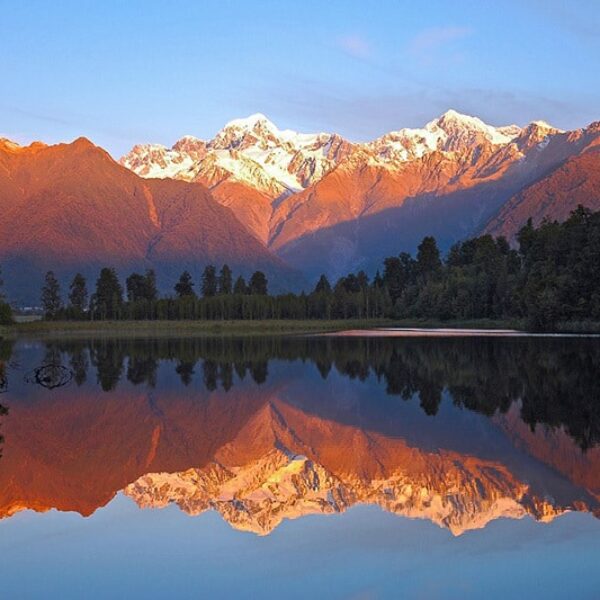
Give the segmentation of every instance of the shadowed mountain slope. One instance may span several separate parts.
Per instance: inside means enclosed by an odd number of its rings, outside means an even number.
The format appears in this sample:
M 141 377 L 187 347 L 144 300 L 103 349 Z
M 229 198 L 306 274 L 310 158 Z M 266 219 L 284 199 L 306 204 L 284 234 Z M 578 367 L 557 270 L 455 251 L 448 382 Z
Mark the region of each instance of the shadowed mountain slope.
M 514 243 L 518 232 L 531 217 L 534 226 L 538 226 L 543 220 L 564 221 L 579 204 L 594 210 L 600 210 L 600 138 L 596 137 L 582 152 L 570 158 L 546 176 L 519 192 L 506 203 L 495 217 L 487 224 L 485 231 L 495 236 L 502 235 Z M 600 135 L 600 122 L 589 127 L 590 131 Z

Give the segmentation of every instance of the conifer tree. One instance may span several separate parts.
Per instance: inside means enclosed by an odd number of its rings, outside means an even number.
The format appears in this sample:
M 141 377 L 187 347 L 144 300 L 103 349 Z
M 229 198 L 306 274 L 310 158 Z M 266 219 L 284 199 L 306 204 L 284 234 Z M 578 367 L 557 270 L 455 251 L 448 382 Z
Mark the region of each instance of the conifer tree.
M 260 271 L 255 271 L 252 275 L 249 282 L 249 290 L 251 295 L 267 295 L 268 291 L 268 282 L 266 277 L 264 273 Z
M 319 279 L 314 289 L 314 293 L 331 293 L 331 285 L 325 274 L 322 274 Z
M 221 269 L 218 281 L 218 293 L 222 295 L 226 295 L 231 294 L 233 290 L 232 277 L 232 271 L 226 263 Z
M 101 271 L 96 283 L 96 290 L 93 299 L 93 307 L 96 317 L 102 319 L 112 319 L 119 318 L 123 302 L 123 289 L 120 283 L 115 269 L 106 267 L 101 270 Z
M 2 272 L 0 267 L 0 325 L 8 325 L 12 323 L 12 310 L 9 304 L 5 301 L 5 297 L 3 293 L 3 286 L 4 282 L 2 278 Z
M 191 274 L 186 270 L 181 275 L 178 282 L 174 287 L 175 292 L 179 298 L 194 296 L 194 285 Z
M 418 247 L 416 268 L 419 275 L 426 277 L 439 271 L 442 265 L 439 250 L 435 238 L 431 236 L 426 236 Z
M 236 280 L 234 286 L 234 294 L 239 295 L 244 295 L 248 293 L 247 285 L 244 278 L 240 275 Z
M 51 320 L 56 319 L 62 307 L 62 303 L 60 291 L 60 285 L 55 276 L 53 271 L 48 271 L 45 276 L 44 284 L 42 290 L 41 301 L 45 316 L 46 319 Z
M 157 300 L 158 294 L 155 271 L 152 269 L 148 269 L 145 274 L 144 281 L 144 299 L 149 302 L 153 302 Z
M 133 273 L 127 277 L 126 282 L 126 288 L 127 298 L 128 302 L 132 303 L 137 301 L 143 299 L 145 295 L 145 277 L 138 273 Z
M 202 277 L 202 295 L 205 297 L 211 297 L 217 295 L 218 284 L 215 267 L 212 265 L 208 265 L 204 270 Z
M 77 316 L 81 316 L 87 308 L 87 304 L 88 294 L 85 277 L 81 273 L 77 273 L 74 277 L 70 285 L 69 298 L 69 306 L 76 312 Z

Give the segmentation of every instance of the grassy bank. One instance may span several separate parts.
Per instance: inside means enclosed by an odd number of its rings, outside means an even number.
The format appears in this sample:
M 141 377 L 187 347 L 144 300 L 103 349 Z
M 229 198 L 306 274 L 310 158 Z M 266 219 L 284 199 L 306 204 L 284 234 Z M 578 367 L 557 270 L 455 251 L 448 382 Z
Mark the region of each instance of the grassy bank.
M 256 335 L 283 335 L 328 332 L 356 329 L 365 329 L 381 327 L 422 327 L 429 328 L 444 327 L 498 329 L 510 328 L 521 329 L 521 323 L 517 321 L 472 320 L 468 321 L 399 320 L 320 320 L 211 321 L 79 321 L 38 321 L 16 324 L 9 327 L 0 328 L 0 335 L 7 337 L 122 337 L 212 336 L 227 335 L 235 336 Z
M 98 336 L 117 337 L 126 336 L 153 337 L 157 336 L 166 337 L 232 335 L 230 336 L 251 335 L 280 335 L 327 332 L 352 329 L 388 326 L 393 325 L 394 321 L 384 320 L 336 320 L 328 321 L 306 320 L 267 320 L 263 321 L 236 320 L 232 321 L 97 321 L 93 322 L 61 321 L 52 322 L 42 321 L 16 324 L 4 330 L 4 336 L 59 337 L 81 337 Z
M 528 330 L 522 320 L 492 320 L 488 319 L 466 320 L 418 320 L 413 319 L 395 320 L 390 319 L 368 320 L 278 320 L 186 321 L 39 321 L 16 323 L 11 326 L 0 326 L 0 337 L 11 338 L 21 337 L 40 338 L 133 337 L 166 337 L 290 335 L 314 334 L 350 330 L 387 327 L 422 328 L 500 329 Z M 553 331 L 558 333 L 600 334 L 600 322 L 591 321 L 559 322 Z

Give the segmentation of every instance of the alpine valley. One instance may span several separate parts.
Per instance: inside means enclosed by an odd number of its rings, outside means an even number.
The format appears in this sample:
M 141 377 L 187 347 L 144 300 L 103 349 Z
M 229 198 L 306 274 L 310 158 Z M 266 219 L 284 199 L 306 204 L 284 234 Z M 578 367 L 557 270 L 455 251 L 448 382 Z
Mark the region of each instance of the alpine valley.
M 114 266 L 124 274 L 134 269 L 155 268 L 161 290 L 168 291 L 184 268 L 196 277 L 206 264 L 229 264 L 232 270 L 246 274 L 256 268 L 266 271 L 272 291 L 311 287 L 322 272 L 333 278 L 361 268 L 373 274 L 384 257 L 414 250 L 425 235 L 435 236 L 441 249 L 446 251 L 454 242 L 482 232 L 506 236 L 511 243 L 530 216 L 536 225 L 544 219 L 564 220 L 578 204 L 600 210 L 600 121 L 575 131 L 561 131 L 540 120 L 525 126 L 489 126 L 479 119 L 451 110 L 419 129 L 399 129 L 367 143 L 353 143 L 334 133 L 308 134 L 279 129 L 261 113 L 231 121 L 209 141 L 185 135 L 170 148 L 156 144 L 138 144 L 118 162 L 86 139 L 50 146 L 37 142 L 25 147 L 5 139 L 0 141 L 0 256 L 8 298 L 17 303 L 37 302 L 30 282 L 52 268 L 63 280 L 80 271 L 93 279 L 102 265 Z

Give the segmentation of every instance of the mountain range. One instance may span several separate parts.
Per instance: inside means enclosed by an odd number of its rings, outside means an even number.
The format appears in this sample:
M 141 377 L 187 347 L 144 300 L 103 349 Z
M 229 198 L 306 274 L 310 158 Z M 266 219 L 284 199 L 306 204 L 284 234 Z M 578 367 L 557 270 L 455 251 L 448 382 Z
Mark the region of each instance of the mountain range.
M 20 146 L 8 140 L 0 140 L 0 208 L 5 216 L 0 224 L 0 258 L 8 294 L 14 301 L 33 301 L 42 272 L 52 267 L 64 279 L 78 269 L 92 277 L 100 265 L 110 264 L 124 271 L 155 267 L 162 290 L 168 290 L 185 267 L 197 277 L 206 263 L 229 263 L 236 271 L 266 270 L 274 290 L 308 287 L 322 271 L 332 278 L 362 268 L 372 273 L 386 256 L 414 250 L 424 235 L 434 235 L 443 251 L 460 239 L 483 232 L 505 236 L 514 244 L 517 232 L 531 216 L 536 225 L 544 219 L 563 219 L 579 204 L 600 209 L 600 121 L 573 131 L 561 131 L 540 120 L 525 126 L 492 127 L 479 119 L 450 110 L 419 129 L 399 129 L 367 143 L 353 143 L 334 133 L 308 134 L 279 129 L 261 113 L 229 122 L 209 141 L 185 135 L 170 148 L 156 144 L 138 144 L 117 163 L 106 152 L 81 137 L 70 144 Z
M 134 270 L 154 268 L 160 281 L 173 284 L 183 269 L 196 272 L 206 264 L 227 262 L 235 271 L 247 273 L 252 269 L 262 269 L 285 287 L 295 283 L 296 274 L 254 237 L 228 208 L 216 202 L 204 186 L 168 179 L 142 179 L 113 160 L 107 153 L 81 137 L 72 143 L 49 146 L 37 144 L 24 148 L 0 141 L 0 208 L 3 218 L 0 222 L 0 261 L 9 298 L 18 302 L 38 302 L 42 274 L 51 268 L 65 284 L 78 270 L 93 281 L 102 266 L 114 266 L 123 276 Z

